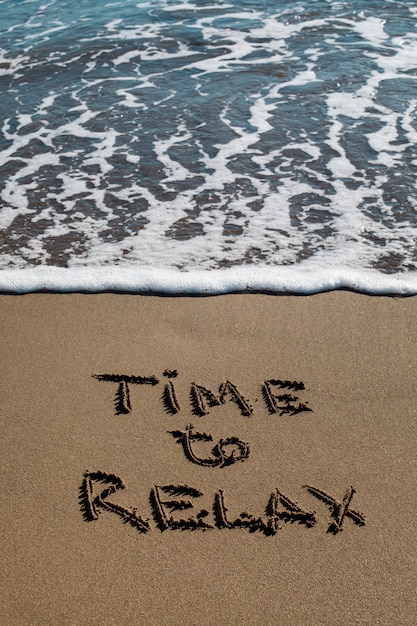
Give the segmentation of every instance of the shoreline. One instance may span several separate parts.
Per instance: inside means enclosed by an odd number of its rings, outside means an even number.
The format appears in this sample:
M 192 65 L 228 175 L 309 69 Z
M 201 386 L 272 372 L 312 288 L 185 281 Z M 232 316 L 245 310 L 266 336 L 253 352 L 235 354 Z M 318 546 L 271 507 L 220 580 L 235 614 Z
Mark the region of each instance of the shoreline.
M 69 267 L 39 266 L 22 269 L 0 269 L 0 294 L 51 293 L 87 293 L 91 294 L 110 293 L 129 293 L 133 295 L 156 295 L 165 294 L 172 297 L 199 295 L 217 296 L 238 293 L 242 294 L 311 295 L 341 290 L 347 290 L 357 293 L 373 295 L 399 295 L 408 296 L 417 295 L 417 272 L 407 272 L 383 273 L 375 269 L 358 269 L 335 263 L 333 267 L 323 267 L 314 260 L 297 265 L 277 266 L 239 266 L 219 269 L 186 271 L 177 269 L 125 266 L 92 267 L 82 266 Z

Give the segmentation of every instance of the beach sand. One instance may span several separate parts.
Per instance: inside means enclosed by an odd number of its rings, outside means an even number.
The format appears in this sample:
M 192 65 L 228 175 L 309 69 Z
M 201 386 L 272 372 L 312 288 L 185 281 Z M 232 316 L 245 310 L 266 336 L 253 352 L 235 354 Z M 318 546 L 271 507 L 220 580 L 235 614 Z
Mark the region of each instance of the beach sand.
M 0 623 L 6 626 L 142 624 L 161 626 L 276 625 L 416 624 L 417 537 L 416 450 L 417 298 L 372 297 L 343 291 L 309 296 L 233 295 L 210 297 L 167 297 L 122 295 L 46 294 L 0 297 L 2 375 L 1 380 L 1 523 L 2 585 Z

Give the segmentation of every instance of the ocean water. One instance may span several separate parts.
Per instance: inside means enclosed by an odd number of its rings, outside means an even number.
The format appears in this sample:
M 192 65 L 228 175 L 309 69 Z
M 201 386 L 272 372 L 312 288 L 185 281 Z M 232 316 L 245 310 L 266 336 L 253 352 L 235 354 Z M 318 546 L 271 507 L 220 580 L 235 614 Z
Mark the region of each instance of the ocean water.
M 371 293 L 417 294 L 417 1 L 375 0 L 149 0 L 0 0 L 0 290 L 14 293 L 41 289 L 102 291 L 109 290 L 210 293 L 241 290 L 306 293 L 344 287 Z

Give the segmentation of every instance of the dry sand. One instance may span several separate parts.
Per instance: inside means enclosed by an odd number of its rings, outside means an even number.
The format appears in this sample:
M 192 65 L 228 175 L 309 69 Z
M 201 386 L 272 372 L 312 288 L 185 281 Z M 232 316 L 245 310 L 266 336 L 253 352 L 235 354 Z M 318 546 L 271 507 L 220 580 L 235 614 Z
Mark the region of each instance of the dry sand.
M 33 295 L 1 297 L 1 472 L 2 584 L 0 623 L 6 626 L 142 624 L 161 626 L 277 625 L 417 624 L 416 374 L 417 299 L 370 297 L 342 291 L 308 297 L 234 295 L 203 298 L 114 295 Z

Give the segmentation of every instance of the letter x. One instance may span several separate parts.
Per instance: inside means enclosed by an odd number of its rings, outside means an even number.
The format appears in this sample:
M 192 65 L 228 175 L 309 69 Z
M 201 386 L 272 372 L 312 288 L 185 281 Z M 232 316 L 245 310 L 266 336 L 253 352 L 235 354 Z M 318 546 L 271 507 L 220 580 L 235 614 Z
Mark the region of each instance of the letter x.
M 356 490 L 351 485 L 347 490 L 343 498 L 342 502 L 338 502 L 336 499 L 317 488 L 306 485 L 304 487 L 314 496 L 329 506 L 333 520 L 330 524 L 327 532 L 335 534 L 343 530 L 342 528 L 343 522 L 345 517 L 349 517 L 354 523 L 360 526 L 365 526 L 365 516 L 360 512 L 349 508 L 351 501 Z

